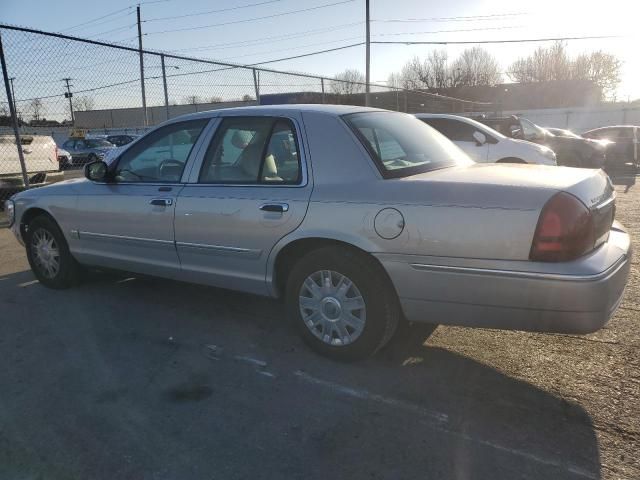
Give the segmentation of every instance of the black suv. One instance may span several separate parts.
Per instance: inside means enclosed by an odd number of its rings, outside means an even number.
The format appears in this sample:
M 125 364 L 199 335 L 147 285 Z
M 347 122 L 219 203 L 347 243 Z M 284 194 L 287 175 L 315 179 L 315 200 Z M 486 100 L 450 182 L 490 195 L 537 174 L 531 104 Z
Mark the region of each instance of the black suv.
M 560 136 L 556 136 L 543 128 L 526 119 L 515 116 L 504 117 L 474 117 L 474 119 L 483 123 L 511 138 L 524 140 L 547 146 L 555 152 L 558 165 L 588 168 L 604 168 L 606 148 L 602 143 L 588 139 Z

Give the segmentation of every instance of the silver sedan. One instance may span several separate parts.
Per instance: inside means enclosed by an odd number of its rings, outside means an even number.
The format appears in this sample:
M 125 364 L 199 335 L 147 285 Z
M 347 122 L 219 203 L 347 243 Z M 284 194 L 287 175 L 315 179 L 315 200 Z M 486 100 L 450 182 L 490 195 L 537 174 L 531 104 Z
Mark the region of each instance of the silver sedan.
M 619 305 L 627 280 L 631 257 L 630 238 L 615 218 L 615 196 L 610 180 L 602 171 L 543 166 L 475 164 L 446 138 L 422 122 L 406 114 L 350 106 L 292 105 L 218 110 L 175 118 L 126 146 L 107 164 L 99 160 L 85 167 L 85 177 L 19 193 L 7 204 L 16 237 L 24 243 L 31 268 L 42 285 L 58 289 L 72 286 L 83 267 L 105 267 L 283 298 L 288 312 L 305 341 L 318 352 L 340 359 L 354 359 L 373 354 L 390 340 L 400 320 L 519 330 L 585 333 L 602 328 Z

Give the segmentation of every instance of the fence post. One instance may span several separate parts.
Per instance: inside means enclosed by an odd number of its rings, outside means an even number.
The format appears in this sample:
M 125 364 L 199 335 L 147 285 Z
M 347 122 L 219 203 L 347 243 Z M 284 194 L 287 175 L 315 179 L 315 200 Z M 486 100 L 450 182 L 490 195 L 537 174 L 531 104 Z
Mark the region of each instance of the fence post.
M 137 21 L 138 33 L 139 55 L 140 72 L 141 90 L 142 97 L 143 119 L 144 126 L 146 127 L 148 123 L 147 117 L 146 96 L 145 88 L 144 69 L 144 53 L 142 47 L 142 33 L 141 29 L 140 8 L 140 4 L 137 7 Z
M 321 77 L 321 82 L 322 100 L 322 104 L 325 104 L 325 91 L 324 78 Z
M 408 113 L 408 105 L 407 94 L 407 90 L 404 90 L 404 112 L 407 113 Z
M 166 120 L 170 119 L 169 118 L 169 105 L 168 94 L 167 81 L 165 65 L 165 58 L 164 54 L 161 54 L 161 63 L 163 82 L 164 96 L 166 116 Z
M 2 41 L 1 32 L 0 33 L 0 60 L 2 68 L 3 76 L 12 122 L 18 155 L 20 163 L 23 181 L 25 188 L 29 188 L 29 182 L 20 136 L 17 116 L 15 106 L 13 101 L 9 78 L 7 70 L 5 58 Z
M 259 79 L 259 73 L 254 67 L 252 70 L 253 74 L 255 93 L 256 101 L 257 105 L 260 105 L 260 100 Z

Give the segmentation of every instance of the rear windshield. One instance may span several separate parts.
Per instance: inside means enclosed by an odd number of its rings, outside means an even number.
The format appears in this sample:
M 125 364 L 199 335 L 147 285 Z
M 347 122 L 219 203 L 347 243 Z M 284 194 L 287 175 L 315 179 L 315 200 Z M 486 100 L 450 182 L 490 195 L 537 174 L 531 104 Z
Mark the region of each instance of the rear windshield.
M 414 117 L 406 114 L 393 112 L 366 112 L 344 115 L 344 119 L 358 137 L 375 161 L 384 177 L 400 177 L 407 176 L 447 167 L 472 163 L 468 156 L 443 135 Z
M 85 143 L 86 143 L 88 147 L 92 148 L 107 147 L 111 147 L 114 145 L 106 140 L 100 139 L 85 139 Z

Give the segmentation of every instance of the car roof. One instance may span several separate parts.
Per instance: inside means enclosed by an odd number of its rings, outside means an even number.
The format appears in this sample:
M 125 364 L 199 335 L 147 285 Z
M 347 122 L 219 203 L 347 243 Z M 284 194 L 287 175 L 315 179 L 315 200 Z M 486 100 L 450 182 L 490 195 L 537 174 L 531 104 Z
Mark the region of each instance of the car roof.
M 584 133 L 592 132 L 600 130 L 618 128 L 640 128 L 634 125 L 612 125 L 610 126 L 599 127 L 594 129 L 589 130 Z
M 448 114 L 439 114 L 423 113 L 414 114 L 416 118 L 423 119 L 435 118 L 448 119 L 452 120 L 461 121 L 466 124 L 471 125 L 486 132 L 488 131 L 492 134 L 497 134 L 503 139 L 504 135 L 487 125 L 473 118 L 466 117 L 458 115 Z
M 387 110 L 360 106 L 346 105 L 320 104 L 284 104 L 280 105 L 273 105 L 251 106 L 235 107 L 218 109 L 188 114 L 173 118 L 171 121 L 207 118 L 211 118 L 231 113 L 233 114 L 240 113 L 248 115 L 269 115 L 267 114 L 281 115 L 285 113 L 302 112 L 310 112 L 323 113 L 328 115 L 337 116 L 353 113 L 366 112 L 386 112 Z

